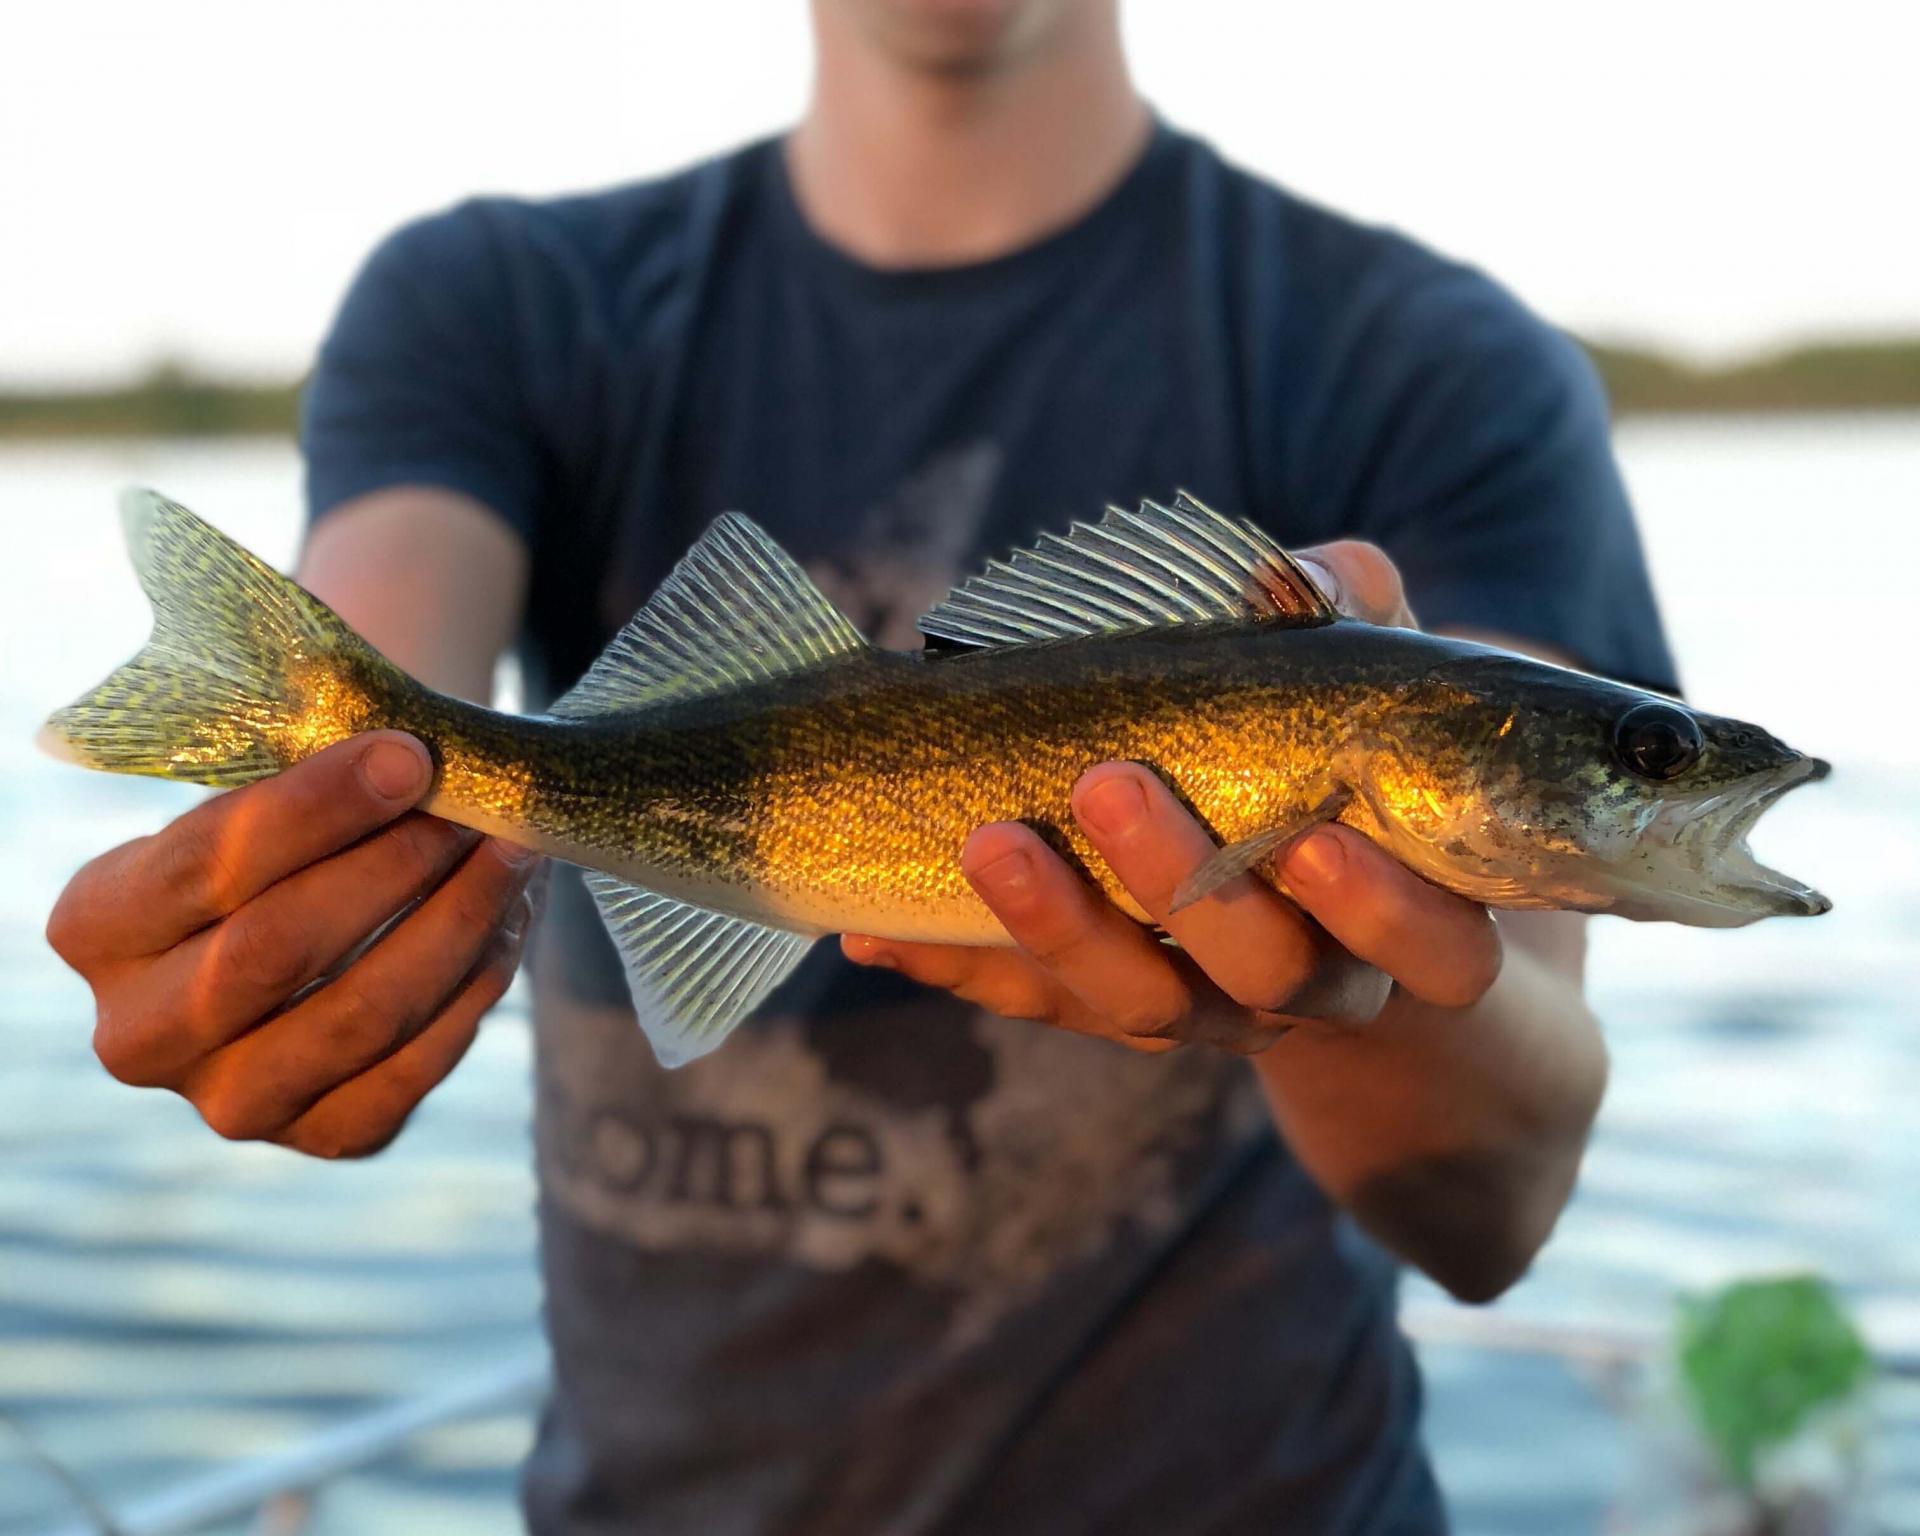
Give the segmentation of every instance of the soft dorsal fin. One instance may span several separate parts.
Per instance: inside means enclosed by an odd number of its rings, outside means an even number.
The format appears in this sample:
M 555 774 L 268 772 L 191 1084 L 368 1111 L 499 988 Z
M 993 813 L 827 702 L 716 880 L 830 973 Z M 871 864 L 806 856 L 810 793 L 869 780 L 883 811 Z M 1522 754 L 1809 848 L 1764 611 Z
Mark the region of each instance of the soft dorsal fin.
M 865 647 L 865 639 L 782 548 L 752 521 L 734 512 L 718 517 L 576 685 L 552 707 L 554 716 L 587 716 L 747 685 L 801 670 Z
M 1307 626 L 1331 622 L 1337 615 L 1331 602 L 1299 564 L 1251 522 L 1214 512 L 1183 491 L 1169 508 L 1146 500 L 1135 513 L 1111 506 L 1098 524 L 1075 523 L 1065 537 L 1051 534 L 960 585 L 921 619 L 918 627 L 927 636 L 968 646 L 1016 644 L 1117 630 L 1235 619 L 1268 621 Z

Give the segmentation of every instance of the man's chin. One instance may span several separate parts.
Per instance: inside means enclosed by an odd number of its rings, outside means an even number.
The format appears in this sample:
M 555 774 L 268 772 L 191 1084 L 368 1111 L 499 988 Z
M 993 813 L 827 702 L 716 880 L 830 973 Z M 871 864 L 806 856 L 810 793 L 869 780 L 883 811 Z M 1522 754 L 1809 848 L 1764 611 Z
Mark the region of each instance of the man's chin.
M 898 62 L 927 72 L 960 76 L 991 72 L 1016 58 L 1041 37 L 1067 0 L 830 0 L 853 13 L 870 40 Z

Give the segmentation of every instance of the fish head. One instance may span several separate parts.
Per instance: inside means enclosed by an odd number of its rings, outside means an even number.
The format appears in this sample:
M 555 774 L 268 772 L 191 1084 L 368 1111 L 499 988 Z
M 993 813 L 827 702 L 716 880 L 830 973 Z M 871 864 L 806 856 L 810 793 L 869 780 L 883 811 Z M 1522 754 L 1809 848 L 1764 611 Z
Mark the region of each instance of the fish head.
M 1814 889 L 1757 861 L 1746 840 L 1758 818 L 1791 789 L 1827 776 L 1829 764 L 1790 747 L 1756 724 L 1704 713 L 1672 698 L 1506 653 L 1485 651 L 1436 667 L 1403 701 L 1390 748 L 1370 761 L 1367 800 L 1403 859 L 1417 840 L 1415 866 L 1444 885 L 1497 904 L 1542 904 L 1706 927 L 1738 927 L 1767 916 L 1824 914 L 1832 903 Z

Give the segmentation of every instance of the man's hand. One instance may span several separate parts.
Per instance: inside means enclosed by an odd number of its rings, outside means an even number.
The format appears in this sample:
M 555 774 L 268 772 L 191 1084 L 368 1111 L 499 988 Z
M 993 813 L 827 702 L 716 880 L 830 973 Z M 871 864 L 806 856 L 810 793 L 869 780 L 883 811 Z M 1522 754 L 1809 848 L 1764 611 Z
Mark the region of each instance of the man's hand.
M 428 790 L 432 765 L 419 741 L 382 731 L 339 744 L 273 778 L 214 798 L 156 833 L 103 854 L 73 877 L 48 920 L 48 941 L 91 984 L 96 1000 L 95 1052 L 113 1076 L 134 1085 L 167 1087 L 189 1099 L 212 1128 L 228 1138 L 271 1141 L 322 1157 L 362 1156 L 386 1146 L 422 1097 L 454 1067 L 513 975 L 529 916 L 527 888 L 536 857 L 412 809 Z
M 1160 943 L 1088 885 L 1030 829 L 1012 821 L 979 828 L 961 851 L 966 877 L 1020 946 L 1010 950 L 903 944 L 850 935 L 842 946 L 855 961 L 892 967 L 1003 1015 L 1038 1019 L 1152 1052 L 1193 1040 L 1256 1053 L 1304 1020 L 1359 1025 L 1378 1015 L 1396 982 L 1414 997 L 1449 1009 L 1470 1006 L 1490 988 L 1502 963 L 1499 936 L 1485 908 L 1430 885 L 1360 835 L 1336 824 L 1310 831 L 1287 849 L 1277 868 L 1291 901 L 1251 872 L 1175 913 L 1171 901 L 1182 880 L 1218 850 L 1212 837 L 1154 774 L 1132 763 L 1106 763 L 1087 771 L 1074 788 L 1072 806 L 1083 831 L 1141 908 L 1180 944 L 1178 952 Z M 1413 625 L 1392 564 L 1374 547 L 1346 542 L 1304 554 L 1342 608 L 1374 623 Z
M 1180 942 L 1175 952 L 1105 900 L 1023 825 L 1003 822 L 977 829 L 962 850 L 966 876 L 1020 946 L 996 951 L 846 937 L 842 945 L 852 960 L 895 968 L 1004 1015 L 1037 1019 L 1153 1052 L 1196 1041 L 1251 1053 L 1281 1131 L 1320 1185 L 1388 1245 L 1464 1299 L 1488 1299 L 1513 1282 L 1545 1239 L 1568 1196 L 1607 1075 L 1603 1043 L 1581 996 L 1582 920 L 1573 914 L 1505 914 L 1499 927 L 1487 909 L 1424 882 L 1359 834 L 1336 824 L 1312 830 L 1283 852 L 1278 868 L 1287 896 L 1250 874 L 1176 913 L 1170 896 L 1216 845 L 1155 776 L 1132 764 L 1103 763 L 1075 785 L 1072 809 L 1088 837 L 1141 908 Z M 1371 545 L 1338 544 L 1305 553 L 1343 610 L 1376 623 L 1413 626 L 1393 565 Z
M 969 880 L 1021 947 L 995 950 L 899 943 L 849 936 L 845 952 L 861 963 L 887 965 L 1004 1015 L 1037 1019 L 1153 1052 L 1194 1040 L 1249 1053 L 1263 1050 L 1294 1024 L 1316 1020 L 1352 1027 L 1377 1017 L 1396 982 L 1417 998 L 1445 1007 L 1467 1007 L 1487 992 L 1500 968 L 1500 940 L 1486 909 L 1429 885 L 1347 827 L 1325 826 L 1298 840 L 1279 867 L 1292 903 L 1252 873 L 1175 913 L 1172 893 L 1217 848 L 1210 836 L 1155 776 L 1134 764 L 1107 763 L 1088 771 L 1074 788 L 1073 808 L 1088 837 L 1144 911 L 1180 944 L 1171 951 L 1089 886 L 1031 830 L 1017 823 L 990 824 L 970 836 L 961 858 Z

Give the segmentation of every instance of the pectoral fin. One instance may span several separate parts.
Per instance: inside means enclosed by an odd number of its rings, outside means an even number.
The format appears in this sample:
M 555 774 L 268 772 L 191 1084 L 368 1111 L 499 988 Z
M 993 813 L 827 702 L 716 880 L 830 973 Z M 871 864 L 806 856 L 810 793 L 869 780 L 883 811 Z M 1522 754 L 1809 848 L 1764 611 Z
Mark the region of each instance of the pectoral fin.
M 1321 823 L 1334 819 L 1351 798 L 1351 790 L 1339 784 L 1311 807 L 1280 824 L 1224 846 L 1192 872 L 1175 891 L 1170 910 L 1175 913 L 1210 894 L 1282 850 L 1284 846 Z
M 712 912 L 631 885 L 595 870 L 584 877 L 624 963 L 638 1019 L 662 1067 L 678 1067 L 713 1050 L 791 973 L 813 944 L 815 938 Z

